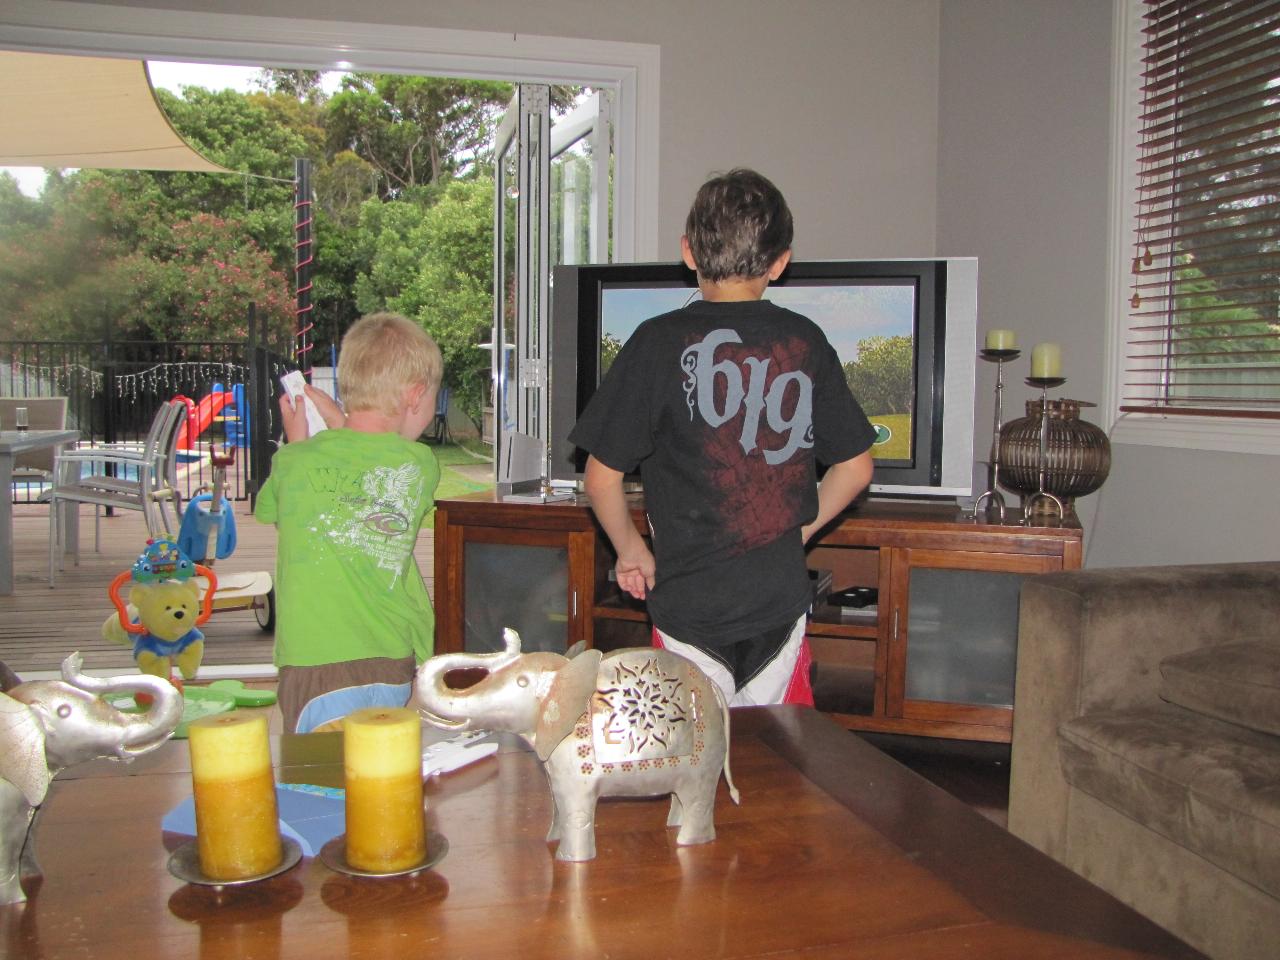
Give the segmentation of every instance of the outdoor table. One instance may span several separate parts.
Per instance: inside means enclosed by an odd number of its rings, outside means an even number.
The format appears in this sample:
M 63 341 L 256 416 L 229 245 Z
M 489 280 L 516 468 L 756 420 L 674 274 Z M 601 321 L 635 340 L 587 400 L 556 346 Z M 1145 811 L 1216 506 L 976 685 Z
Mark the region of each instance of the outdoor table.
M 0 596 L 12 595 L 14 582 L 13 565 L 12 490 L 13 467 L 17 453 L 60 446 L 75 441 L 79 438 L 79 430 L 66 429 L 56 430 L 0 431 L 0 490 L 3 494 L 0 498 Z

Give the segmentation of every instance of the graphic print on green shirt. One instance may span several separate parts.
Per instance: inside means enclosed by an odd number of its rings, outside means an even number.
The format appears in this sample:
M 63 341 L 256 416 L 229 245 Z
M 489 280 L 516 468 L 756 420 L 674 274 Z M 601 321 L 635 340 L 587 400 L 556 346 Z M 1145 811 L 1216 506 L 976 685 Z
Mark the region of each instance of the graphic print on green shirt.
M 258 496 L 255 518 L 276 525 L 278 532 L 276 583 L 277 611 L 275 658 L 276 665 L 307 666 L 375 657 L 431 656 L 435 617 L 413 553 L 422 520 L 432 506 L 440 470 L 431 449 L 390 434 L 367 434 L 345 429 L 327 431 L 303 443 L 285 445 L 275 454 L 270 477 Z

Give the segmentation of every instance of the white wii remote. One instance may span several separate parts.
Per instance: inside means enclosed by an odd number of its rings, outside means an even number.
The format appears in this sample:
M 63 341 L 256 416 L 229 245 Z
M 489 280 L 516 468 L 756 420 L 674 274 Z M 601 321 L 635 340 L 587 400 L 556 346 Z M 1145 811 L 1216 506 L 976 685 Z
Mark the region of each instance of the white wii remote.
M 293 400 L 295 406 L 300 399 L 304 406 L 308 425 L 309 435 L 313 436 L 319 432 L 327 429 L 327 425 L 313 403 L 309 396 L 304 392 L 305 380 L 301 371 L 293 370 L 281 375 L 280 381 L 286 392 Z
M 462 734 L 452 739 L 432 744 L 423 749 L 423 774 L 428 777 L 446 773 L 496 753 L 499 747 L 496 742 L 480 743 L 475 742 L 489 736 L 490 731 L 481 730 Z

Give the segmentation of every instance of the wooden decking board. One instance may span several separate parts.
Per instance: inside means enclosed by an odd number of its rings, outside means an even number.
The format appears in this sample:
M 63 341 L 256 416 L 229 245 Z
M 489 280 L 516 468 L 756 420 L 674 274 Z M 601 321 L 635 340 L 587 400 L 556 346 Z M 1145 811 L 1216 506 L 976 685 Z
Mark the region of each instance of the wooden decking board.
M 130 567 L 145 546 L 147 533 L 140 513 L 129 511 L 101 520 L 101 553 L 93 551 L 93 517 L 91 508 L 82 507 L 80 523 L 81 557 L 78 567 L 68 557 L 65 569 L 57 574 L 55 588 L 48 586 L 48 508 L 44 505 L 15 504 L 14 509 L 14 594 L 0 597 L 0 659 L 21 677 L 37 672 L 56 672 L 63 657 L 78 649 L 83 655 L 86 668 L 95 671 L 118 669 L 126 673 L 136 668 L 129 648 L 101 638 L 101 625 L 114 609 L 106 591 L 114 576 Z M 252 611 L 219 611 L 201 628 L 206 638 L 204 666 L 268 665 L 272 658 L 272 637 L 258 627 Z M 236 503 L 237 547 L 232 556 L 214 565 L 216 573 L 275 571 L 275 528 L 254 521 L 245 503 Z M 419 536 L 416 555 L 429 592 L 433 594 L 433 531 L 425 527 Z

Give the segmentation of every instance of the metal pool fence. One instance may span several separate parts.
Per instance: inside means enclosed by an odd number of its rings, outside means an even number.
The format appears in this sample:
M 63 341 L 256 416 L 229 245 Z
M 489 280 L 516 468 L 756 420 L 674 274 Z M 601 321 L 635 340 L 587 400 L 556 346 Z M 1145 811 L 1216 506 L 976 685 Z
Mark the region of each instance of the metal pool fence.
M 188 417 L 179 439 L 181 496 L 186 500 L 211 481 L 210 446 L 219 454 L 235 450 L 235 464 L 227 470 L 227 496 L 241 500 L 253 498 L 269 473 L 270 459 L 282 433 L 274 400 L 277 377 L 291 366 L 286 356 L 266 348 L 254 323 L 249 339 L 241 342 L 158 342 L 119 340 L 83 341 L 0 341 L 0 397 L 66 396 L 68 400 L 68 427 L 79 430 L 81 446 L 142 440 L 159 405 L 177 398 L 187 403 Z M 47 488 L 45 481 L 16 482 L 11 495 L 15 502 L 36 501 Z

